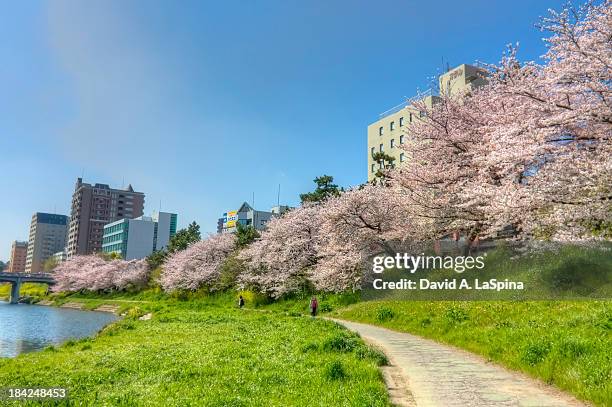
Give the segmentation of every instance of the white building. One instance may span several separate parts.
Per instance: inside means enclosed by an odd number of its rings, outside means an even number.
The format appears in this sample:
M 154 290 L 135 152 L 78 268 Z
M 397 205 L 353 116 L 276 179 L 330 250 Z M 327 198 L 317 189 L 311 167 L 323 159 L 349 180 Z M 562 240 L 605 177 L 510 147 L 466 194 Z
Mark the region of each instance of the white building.
M 155 251 L 166 248 L 172 236 L 176 233 L 177 221 L 177 214 L 161 212 L 150 217 L 144 216 L 133 219 L 122 219 L 118 221 L 110 223 L 104 226 L 104 233 L 102 241 L 102 250 L 106 253 L 115 253 L 120 254 L 123 259 L 128 260 L 145 258 Z

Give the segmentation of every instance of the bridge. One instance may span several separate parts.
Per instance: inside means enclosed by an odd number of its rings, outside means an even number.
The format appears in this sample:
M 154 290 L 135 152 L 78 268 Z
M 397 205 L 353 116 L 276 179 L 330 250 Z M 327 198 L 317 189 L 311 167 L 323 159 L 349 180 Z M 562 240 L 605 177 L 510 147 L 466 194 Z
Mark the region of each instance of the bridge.
M 45 283 L 51 285 L 56 284 L 52 274 L 46 273 L 18 273 L 0 272 L 0 283 L 6 282 L 11 283 L 11 288 L 10 303 L 13 304 L 17 303 L 19 299 L 19 293 L 21 284 L 26 282 L 39 283 Z

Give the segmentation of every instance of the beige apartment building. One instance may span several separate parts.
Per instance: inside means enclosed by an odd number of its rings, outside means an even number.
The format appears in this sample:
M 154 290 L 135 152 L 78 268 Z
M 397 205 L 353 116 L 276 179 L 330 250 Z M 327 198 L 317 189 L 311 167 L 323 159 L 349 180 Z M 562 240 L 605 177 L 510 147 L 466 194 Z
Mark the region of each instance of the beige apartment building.
M 68 217 L 64 215 L 44 213 L 37 212 L 32 217 L 30 228 L 29 241 L 27 247 L 27 254 L 25 271 L 29 273 L 35 273 L 44 271 L 44 262 L 57 252 L 63 250 L 66 243 Z
M 105 225 L 121 219 L 134 219 L 143 215 L 145 193 L 134 191 L 131 185 L 124 189 L 115 189 L 106 184 L 91 184 L 82 182 L 82 178 L 78 178 L 72 200 L 71 213 L 68 230 L 68 239 L 66 248 L 67 259 L 74 255 L 83 255 L 101 252 Z
M 28 243 L 29 242 L 14 241 L 11 248 L 10 257 L 10 262 L 8 272 L 22 273 L 25 272 Z
M 429 109 L 442 98 L 429 92 L 411 99 L 380 114 L 379 119 L 368 126 L 367 132 L 368 144 L 368 181 L 372 181 L 379 169 L 383 169 L 383 163 L 374 160 L 373 155 L 377 152 L 383 152 L 395 159 L 394 165 L 399 166 L 408 159 L 404 150 L 400 146 L 406 143 L 410 136 L 409 126 L 425 114 L 421 112 L 413 105 L 418 100 L 422 100 Z M 463 64 L 450 70 L 439 77 L 439 86 L 441 95 L 453 96 L 482 85 L 486 83 L 486 71 L 474 66 Z

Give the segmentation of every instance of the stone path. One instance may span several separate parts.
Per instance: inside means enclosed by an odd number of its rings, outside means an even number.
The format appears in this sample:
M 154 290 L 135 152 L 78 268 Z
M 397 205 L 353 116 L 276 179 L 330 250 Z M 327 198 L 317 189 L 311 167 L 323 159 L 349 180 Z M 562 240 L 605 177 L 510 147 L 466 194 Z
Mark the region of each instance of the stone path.
M 83 303 L 73 302 L 68 302 L 62 305 L 61 304 L 61 308 L 67 308 L 81 310 L 84 306 L 84 304 Z
M 93 311 L 107 312 L 112 313 L 118 313 L 116 312 L 120 309 L 119 305 L 106 304 L 103 304 L 99 306 Z
M 418 407 L 451 407 L 512 406 L 549 407 L 586 406 L 583 403 L 551 387 L 519 373 L 509 371 L 487 361 L 476 355 L 420 337 L 370 325 L 341 320 L 332 320 L 359 334 L 365 340 L 381 348 L 388 357 L 392 365 L 398 368 L 407 384 L 407 396 Z

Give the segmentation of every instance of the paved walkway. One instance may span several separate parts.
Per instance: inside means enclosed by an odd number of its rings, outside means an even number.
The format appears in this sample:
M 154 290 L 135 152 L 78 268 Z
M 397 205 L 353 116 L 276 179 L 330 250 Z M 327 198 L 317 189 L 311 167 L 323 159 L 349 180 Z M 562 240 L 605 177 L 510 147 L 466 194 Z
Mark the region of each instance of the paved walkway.
M 390 359 L 392 365 L 397 367 L 408 384 L 408 388 L 417 407 L 447 407 L 516 406 L 549 407 L 584 406 L 584 404 L 553 388 L 521 374 L 508 371 L 483 359 L 476 355 L 420 337 L 370 325 L 340 320 L 333 320 L 358 333 L 362 338 L 380 347 Z

